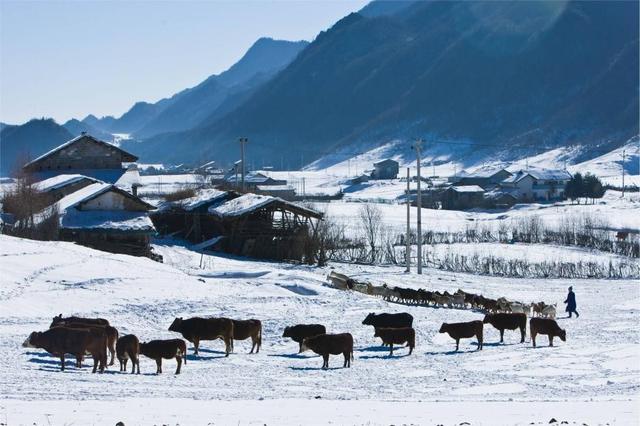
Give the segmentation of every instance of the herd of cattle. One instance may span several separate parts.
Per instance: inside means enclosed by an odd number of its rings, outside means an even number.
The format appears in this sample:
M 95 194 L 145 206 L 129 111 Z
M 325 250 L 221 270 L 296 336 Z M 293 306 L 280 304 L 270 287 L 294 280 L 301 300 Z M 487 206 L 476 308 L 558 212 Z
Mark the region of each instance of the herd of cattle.
M 32 332 L 22 346 L 40 348 L 60 358 L 62 372 L 65 368 L 65 353 L 75 356 L 77 368 L 81 368 L 84 357 L 87 353 L 93 357 L 93 372 L 103 372 L 107 365 L 107 352 L 111 353 L 109 364 L 113 366 L 116 356 L 120 364 L 120 371 L 127 371 L 128 359 L 133 363 L 131 373 L 140 373 L 139 356 L 143 355 L 156 361 L 158 374 L 162 373 L 162 360 L 175 358 L 177 362 L 176 374 L 180 374 L 182 363 L 187 361 L 187 349 L 184 339 L 154 340 L 142 343 L 133 333 L 120 337 L 117 329 L 104 318 L 63 317 L 61 315 L 54 317 L 49 329 L 43 332 Z M 169 331 L 180 333 L 185 339 L 193 344 L 196 356 L 201 341 L 222 339 L 225 344 L 225 357 L 234 350 L 233 340 L 252 340 L 251 352 L 259 352 L 262 342 L 262 322 L 256 319 L 238 320 L 226 318 L 205 318 L 195 317 L 190 319 L 176 318 L 170 326 Z M 329 355 L 344 355 L 344 367 L 350 367 L 353 359 L 353 336 L 349 333 L 329 334 L 323 324 L 299 324 L 285 328 L 282 336 L 290 338 L 299 344 L 299 353 L 309 349 L 323 357 L 322 369 L 329 367 Z M 479 351 L 483 349 L 483 324 L 490 324 L 499 331 L 502 343 L 505 330 L 520 330 L 522 344 L 525 340 L 527 316 L 524 312 L 498 312 L 486 314 L 483 321 L 478 320 L 458 323 L 443 323 L 439 332 L 446 333 L 456 341 L 456 352 L 461 339 L 476 337 Z M 389 346 L 392 357 L 395 345 L 407 344 L 410 355 L 415 347 L 415 331 L 413 327 L 413 317 L 407 313 L 370 313 L 361 324 L 374 326 L 374 337 L 380 337 L 384 346 Z M 555 336 L 566 342 L 566 331 L 560 328 L 554 319 L 534 317 L 529 320 L 531 340 L 535 348 L 537 334 L 547 335 L 551 347 Z
M 466 292 L 460 289 L 452 294 L 447 291 L 442 292 L 398 287 L 389 287 L 385 284 L 377 286 L 367 282 L 359 282 L 343 274 L 332 271 L 327 277 L 328 281 L 332 283 L 334 288 L 354 291 L 376 297 L 380 297 L 387 301 L 412 305 L 454 308 L 464 309 L 468 308 L 475 309 L 488 313 L 524 313 L 528 315 L 554 319 L 556 315 L 556 304 L 549 305 L 544 302 L 533 302 L 528 304 L 516 301 L 510 301 L 503 297 L 497 299 L 487 298 L 482 295 Z

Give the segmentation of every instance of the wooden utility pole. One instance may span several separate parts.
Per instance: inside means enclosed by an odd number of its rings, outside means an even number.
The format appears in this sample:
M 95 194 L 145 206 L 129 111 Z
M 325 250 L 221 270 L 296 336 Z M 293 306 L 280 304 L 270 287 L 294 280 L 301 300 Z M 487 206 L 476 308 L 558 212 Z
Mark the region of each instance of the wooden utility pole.
M 239 138 L 241 153 L 241 187 L 242 191 L 245 191 L 245 145 L 248 141 L 248 138 L 244 137 L 245 138 L 241 137 L 242 138 Z
M 422 240 L 421 212 L 421 168 L 420 170 L 421 156 L 422 140 L 418 139 L 414 146 L 415 151 L 416 149 L 417 163 L 417 259 L 417 273 L 422 274 Z
M 406 226 L 406 253 L 405 257 L 406 263 L 406 272 L 410 272 L 411 247 L 410 236 L 410 208 L 411 204 L 410 193 L 410 169 L 411 168 L 407 167 L 407 184 L 406 195 L 407 199 L 406 202 L 407 206 L 407 210 L 406 215 L 407 215 Z

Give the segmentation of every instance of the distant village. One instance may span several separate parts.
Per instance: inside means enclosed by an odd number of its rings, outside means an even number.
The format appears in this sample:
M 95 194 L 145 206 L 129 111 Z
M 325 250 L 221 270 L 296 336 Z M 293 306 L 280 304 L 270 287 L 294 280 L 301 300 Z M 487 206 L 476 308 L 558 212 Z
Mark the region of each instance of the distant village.
M 219 169 L 212 161 L 180 172 L 199 177 L 192 183 L 156 197 L 143 192 L 136 156 L 114 145 L 84 133 L 24 165 L 22 169 L 28 180 L 28 188 L 23 188 L 34 201 L 25 207 L 25 201 L 5 199 L 0 224 L 4 233 L 19 235 L 21 230 L 51 220 L 55 220 L 59 239 L 74 242 L 107 251 L 161 259 L 151 250 L 150 237 L 156 234 L 180 237 L 197 244 L 197 249 L 219 250 L 232 254 L 270 259 L 301 261 L 311 248 L 307 236 L 314 233 L 323 214 L 300 202 L 319 198 L 283 180 L 272 178 L 266 172 L 246 171 L 239 160 L 230 170 Z M 480 208 L 506 210 L 517 203 L 546 202 L 565 199 L 565 188 L 573 176 L 565 170 L 524 169 L 517 171 L 485 167 L 472 172 L 464 171 L 448 178 L 422 177 L 422 207 L 457 210 Z M 372 169 L 345 182 L 345 189 L 372 181 L 407 181 L 399 178 L 400 164 L 392 158 L 373 163 Z M 416 204 L 416 191 L 413 187 L 398 202 Z M 29 211 L 30 215 L 17 219 L 20 209 Z M 344 196 L 341 191 L 324 199 L 336 199 Z

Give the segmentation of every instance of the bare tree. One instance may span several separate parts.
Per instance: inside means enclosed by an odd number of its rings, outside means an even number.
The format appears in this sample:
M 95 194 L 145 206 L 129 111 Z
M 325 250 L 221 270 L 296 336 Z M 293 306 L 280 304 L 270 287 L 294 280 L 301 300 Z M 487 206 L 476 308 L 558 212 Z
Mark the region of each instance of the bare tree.
M 365 203 L 359 210 L 359 215 L 365 243 L 369 247 L 371 263 L 376 261 L 378 253 L 377 247 L 379 246 L 381 234 L 383 227 L 383 217 L 382 212 L 378 206 L 370 203 Z

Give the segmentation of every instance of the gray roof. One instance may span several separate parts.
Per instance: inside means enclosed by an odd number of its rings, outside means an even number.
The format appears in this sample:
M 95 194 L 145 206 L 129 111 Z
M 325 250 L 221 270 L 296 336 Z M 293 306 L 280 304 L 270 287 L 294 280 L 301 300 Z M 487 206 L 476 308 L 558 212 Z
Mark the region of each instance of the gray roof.
M 457 178 L 490 178 L 503 171 L 511 175 L 511 172 L 507 171 L 504 167 L 488 166 L 484 166 L 486 167 L 481 167 L 470 172 L 471 171 L 464 170 L 458 174 Z

